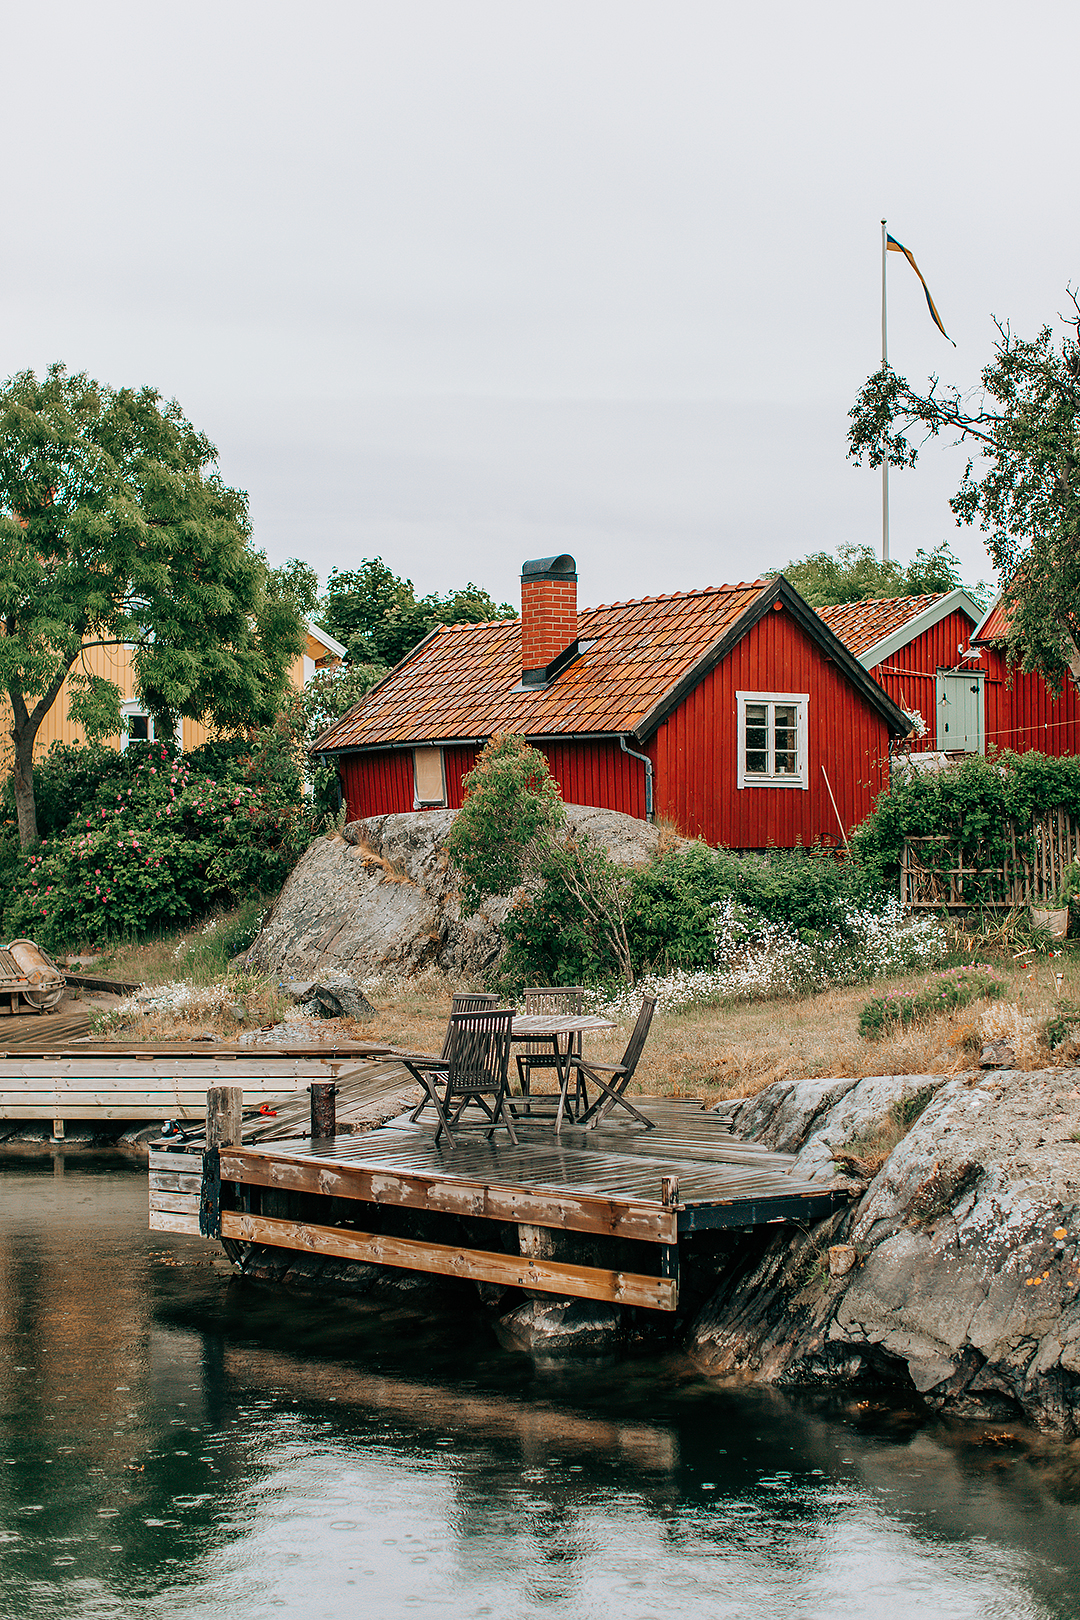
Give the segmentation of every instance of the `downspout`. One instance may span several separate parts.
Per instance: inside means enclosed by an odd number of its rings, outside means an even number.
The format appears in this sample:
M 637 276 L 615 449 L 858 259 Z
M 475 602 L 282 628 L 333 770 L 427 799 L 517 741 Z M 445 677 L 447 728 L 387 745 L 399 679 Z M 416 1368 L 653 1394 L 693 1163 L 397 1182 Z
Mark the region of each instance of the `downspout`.
M 646 820 L 651 824 L 654 820 L 653 778 L 654 772 L 653 763 L 647 755 L 636 751 L 627 746 L 625 734 L 620 734 L 619 739 L 621 748 L 624 753 L 642 762 L 645 767 L 645 784 Z

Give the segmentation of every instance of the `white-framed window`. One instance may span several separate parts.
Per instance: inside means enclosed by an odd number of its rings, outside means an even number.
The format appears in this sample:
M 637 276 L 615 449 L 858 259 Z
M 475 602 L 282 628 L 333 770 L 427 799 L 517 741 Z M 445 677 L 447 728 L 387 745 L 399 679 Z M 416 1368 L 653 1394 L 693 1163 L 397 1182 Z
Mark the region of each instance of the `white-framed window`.
M 446 799 L 443 750 L 437 747 L 421 747 L 413 750 L 414 770 L 414 808 L 446 806 Z
M 152 742 L 156 740 L 153 720 L 137 700 L 129 700 L 121 704 L 122 722 L 120 736 L 120 748 L 123 753 L 131 741 Z M 177 720 L 174 740 L 177 748 L 182 751 L 183 746 L 182 731 L 182 720 Z
M 741 789 L 755 786 L 809 788 L 807 732 L 808 693 L 739 692 L 737 696 L 737 746 L 738 752 L 737 787 Z

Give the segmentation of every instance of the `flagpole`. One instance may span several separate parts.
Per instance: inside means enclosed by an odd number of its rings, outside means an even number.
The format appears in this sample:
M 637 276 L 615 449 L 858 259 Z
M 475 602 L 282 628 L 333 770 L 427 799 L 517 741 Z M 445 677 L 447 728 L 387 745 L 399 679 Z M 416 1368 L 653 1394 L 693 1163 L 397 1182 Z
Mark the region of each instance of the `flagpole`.
M 887 313 L 886 290 L 886 219 L 881 219 L 881 247 L 882 253 L 881 276 L 881 320 L 882 362 L 883 368 L 887 363 Z M 882 463 L 882 563 L 889 563 L 889 504 L 888 461 L 886 456 Z

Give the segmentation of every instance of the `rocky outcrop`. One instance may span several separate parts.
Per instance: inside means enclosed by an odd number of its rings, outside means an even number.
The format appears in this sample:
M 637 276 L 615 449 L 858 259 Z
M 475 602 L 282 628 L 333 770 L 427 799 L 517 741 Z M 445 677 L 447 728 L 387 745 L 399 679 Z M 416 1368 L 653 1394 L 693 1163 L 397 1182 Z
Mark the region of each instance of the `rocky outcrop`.
M 502 950 L 501 924 L 513 899 L 492 898 L 474 915 L 463 915 L 455 876 L 450 868 L 444 843 L 457 811 L 434 810 L 374 817 L 350 823 L 342 831 L 315 841 L 295 868 L 245 960 L 250 967 L 291 980 L 324 980 L 331 973 L 356 982 L 384 975 L 407 976 L 431 965 L 456 978 L 479 979 L 495 964 Z M 657 851 L 660 834 L 654 826 L 617 812 L 567 805 L 569 827 L 603 844 L 617 864 L 645 864 Z
M 792 1175 L 823 1181 L 835 1172 L 834 1153 L 871 1138 L 894 1104 L 934 1094 L 852 1207 L 805 1231 L 758 1232 L 729 1258 L 715 1291 L 690 1328 L 690 1352 L 716 1375 L 776 1383 L 890 1381 L 915 1389 L 933 1407 L 965 1417 L 1025 1417 L 1070 1435 L 1080 1432 L 1080 1143 L 1070 1140 L 1080 1122 L 1080 1090 L 1076 1070 L 1002 1073 L 945 1080 L 937 1075 L 779 1083 L 744 1105 L 735 1129 L 798 1156 Z M 847 1266 L 852 1258 L 840 1245 L 854 1249 L 854 1264 L 841 1276 L 830 1272 L 830 1247 Z

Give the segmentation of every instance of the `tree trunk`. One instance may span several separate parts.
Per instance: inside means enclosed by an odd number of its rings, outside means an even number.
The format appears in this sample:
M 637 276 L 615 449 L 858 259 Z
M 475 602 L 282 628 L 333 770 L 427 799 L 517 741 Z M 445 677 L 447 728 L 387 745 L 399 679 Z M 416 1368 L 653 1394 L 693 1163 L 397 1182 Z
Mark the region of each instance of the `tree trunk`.
M 14 766 L 12 776 L 17 815 L 20 846 L 23 851 L 30 849 L 38 842 L 35 799 L 33 779 L 33 748 L 37 728 L 28 720 L 20 726 L 17 722 L 12 729 L 14 744 Z

